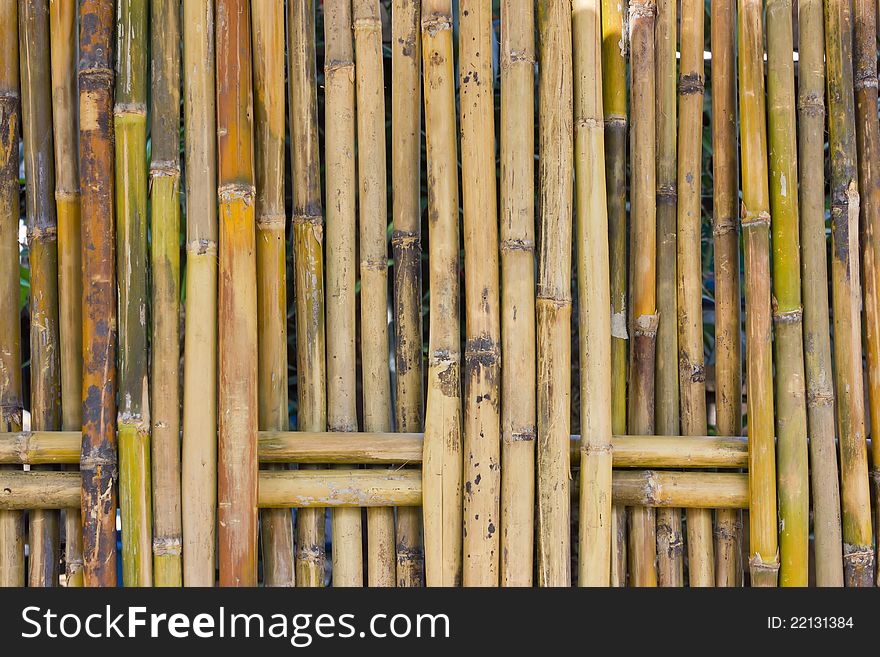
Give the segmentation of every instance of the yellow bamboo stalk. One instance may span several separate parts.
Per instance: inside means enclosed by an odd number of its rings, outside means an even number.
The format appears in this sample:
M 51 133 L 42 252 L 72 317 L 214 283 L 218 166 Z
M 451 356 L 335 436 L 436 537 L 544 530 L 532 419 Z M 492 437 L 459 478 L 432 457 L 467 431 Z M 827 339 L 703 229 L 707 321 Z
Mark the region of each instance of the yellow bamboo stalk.
M 660 508 L 669 507 L 681 507 L 691 509 L 725 508 L 738 509 L 747 507 L 749 498 L 748 475 L 735 473 L 669 472 L 649 471 L 615 471 L 613 478 L 613 494 L 616 500 L 627 505 L 641 505 Z

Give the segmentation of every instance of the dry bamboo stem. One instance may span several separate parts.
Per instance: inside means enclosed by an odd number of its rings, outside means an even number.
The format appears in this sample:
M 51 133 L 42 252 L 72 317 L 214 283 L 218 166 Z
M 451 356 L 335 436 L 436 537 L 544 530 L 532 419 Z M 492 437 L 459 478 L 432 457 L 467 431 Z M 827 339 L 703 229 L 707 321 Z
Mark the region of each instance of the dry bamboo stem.
M 823 3 L 819 0 L 798 0 L 798 66 L 799 181 L 802 255 L 801 268 L 804 314 L 804 346 L 808 423 L 809 428 L 814 547 L 816 567 L 816 583 L 820 586 L 843 586 L 839 477 L 835 441 L 834 404 L 829 317 L 827 259 L 826 251 L 824 153 L 825 103 Z
M 422 493 L 421 471 L 416 470 L 358 469 L 332 470 L 269 471 L 260 473 L 260 507 L 289 507 L 308 508 L 322 506 L 337 508 L 391 508 L 395 506 L 416 506 L 421 503 Z
M 384 90 L 380 9 L 378 0 L 352 0 L 356 66 L 358 145 L 360 278 L 361 282 L 361 349 L 364 429 L 368 431 L 389 431 L 391 427 L 391 405 L 387 308 L 388 304 L 388 284 L 386 168 Z M 387 587 L 396 585 L 394 518 L 392 509 L 367 509 L 367 573 L 369 585 Z
M 214 3 L 209 0 L 183 0 L 184 45 L 184 105 L 186 176 L 186 319 L 183 386 L 182 500 L 183 544 L 183 581 L 186 586 L 213 586 L 215 582 L 215 557 L 217 469 L 217 299 L 218 237 L 216 191 L 216 145 L 214 55 Z
M 297 343 L 297 382 L 299 430 L 322 431 L 326 428 L 326 399 L 323 237 L 323 218 L 321 201 L 315 51 L 315 0 L 292 0 L 288 5 L 288 65 L 290 128 L 293 167 L 293 233 L 295 276 Z M 298 586 L 322 586 L 324 582 L 325 543 L 324 538 L 324 513 L 319 509 L 310 509 L 297 514 L 296 582 Z
M 285 109 L 284 65 L 284 0 L 271 0 L 252 4 L 252 19 L 255 132 L 256 226 L 258 341 L 258 378 L 259 428 L 267 430 L 286 430 L 288 426 L 287 385 L 287 350 L 286 275 L 284 185 Z M 293 586 L 295 582 L 292 514 L 289 509 L 262 510 L 260 516 L 264 583 L 268 586 Z
M 82 425 L 82 281 L 80 195 L 77 149 L 76 76 L 76 4 L 59 0 L 50 0 L 49 7 L 51 50 L 52 102 L 55 154 L 55 199 L 58 229 L 59 309 L 60 335 L 62 430 L 79 430 Z M 65 582 L 68 587 L 82 587 L 82 520 L 78 506 L 64 510 L 65 530 Z
M 467 586 L 498 586 L 499 582 L 500 440 L 501 372 L 497 217 L 495 163 L 492 49 L 492 4 L 490 0 L 460 0 L 459 54 L 462 185 L 465 263 L 466 347 L 464 357 L 464 452 L 465 456 L 463 514 L 464 553 L 463 584 Z
M 605 178 L 605 156 L 601 82 L 601 5 L 599 0 L 576 0 L 573 5 L 572 39 L 574 44 L 573 61 L 576 188 L 580 349 L 581 425 L 586 439 L 581 442 L 578 585 L 583 586 L 609 586 L 611 570 L 611 524 L 612 416 L 609 260 Z
M 20 124 L 19 103 L 18 12 L 16 0 L 1 0 L 0 5 L 0 23 L 4 26 L 0 33 L 0 373 L 0 432 L 17 431 L 21 429 L 23 408 L 21 354 L 19 229 L 20 212 L 19 191 L 19 142 Z M 24 586 L 24 525 L 22 512 L 2 510 L 0 514 L 0 587 Z
M 327 288 L 326 311 L 327 322 L 333 329 L 327 334 L 328 424 L 330 431 L 353 432 L 358 430 L 356 402 L 356 308 L 355 301 L 356 267 L 355 88 L 355 65 L 353 59 L 351 0 L 331 0 L 325 4 L 325 120 L 327 224 L 326 252 L 327 262 Z M 360 509 L 337 509 L 332 512 L 333 559 L 332 578 L 333 586 L 363 586 L 362 520 Z
M 501 523 L 501 564 L 500 581 L 502 586 L 531 586 L 533 578 L 535 482 L 536 391 L 534 267 L 535 232 L 534 225 L 534 81 L 535 73 L 534 4 L 505 0 L 501 3 L 501 225 L 500 229 L 502 293 L 501 315 L 504 364 L 502 368 Z
M 30 278 L 30 340 L 31 426 L 37 430 L 59 429 L 61 424 L 61 378 L 59 352 L 57 224 L 54 200 L 54 146 L 52 123 L 49 18 L 48 0 L 27 0 L 19 3 L 19 25 L 24 158 Z M 60 553 L 59 512 L 52 510 L 34 510 L 28 514 L 29 540 L 28 585 L 45 587 L 58 585 Z
M 152 206 L 151 228 L 152 314 L 152 413 L 153 551 L 154 582 L 156 586 L 182 586 L 182 570 L 179 366 L 180 356 L 179 322 L 180 276 L 180 209 L 179 202 L 180 158 L 180 30 L 178 3 L 167 0 L 152 0 L 151 9 L 152 95 L 151 114 L 151 166 L 150 171 Z
M 83 0 L 80 5 L 79 109 L 80 123 L 79 150 L 82 187 L 81 213 L 82 217 L 83 329 L 83 430 L 80 464 L 82 494 L 84 585 L 89 586 L 115 586 L 117 582 L 116 565 L 116 483 L 118 479 L 116 425 L 116 283 L 114 255 L 114 199 L 113 171 L 114 149 L 112 130 L 113 68 L 113 4 L 94 0 Z
M 426 582 L 427 586 L 455 586 L 461 583 L 462 555 L 462 466 L 458 278 L 459 274 L 458 189 L 451 0 L 425 0 L 422 18 L 422 35 L 428 192 L 430 317 L 428 363 L 428 382 L 423 463 Z
M 732 0 L 713 0 L 711 8 L 713 193 L 713 230 L 716 319 L 715 326 L 716 370 L 716 422 L 719 434 L 739 436 L 742 432 L 742 359 L 741 336 L 740 243 L 737 201 L 739 196 L 737 145 L 735 17 L 737 4 Z M 741 538 L 742 519 L 740 510 L 718 509 L 716 513 L 715 540 L 715 585 L 729 587 L 742 585 Z
M 392 74 L 394 81 L 391 91 L 392 115 L 392 156 L 394 289 L 396 417 L 398 432 L 420 431 L 423 427 L 423 402 L 422 307 L 420 165 L 421 149 L 421 41 L 419 33 L 421 0 L 393 0 L 391 20 Z M 397 510 L 396 527 L 397 585 L 404 587 L 422 586 L 424 580 L 424 558 L 421 509 L 402 507 Z
M 28 509 L 32 514 L 35 510 L 46 511 L 75 506 L 80 496 L 80 475 L 75 472 L 43 472 L 35 471 L 27 472 L 17 471 L 13 472 L 5 471 L 0 473 L 0 507 L 3 511 Z
M 825 5 L 827 78 L 829 105 L 829 145 L 831 156 L 832 280 L 835 382 L 841 470 L 842 528 L 845 582 L 849 586 L 871 586 L 873 577 L 873 551 L 865 431 L 860 310 L 861 298 L 858 242 L 859 198 L 857 175 L 856 137 L 852 61 L 852 20 L 851 3 L 847 0 L 830 0 Z
M 257 424 L 257 378 L 258 352 L 255 235 L 252 75 L 251 37 L 249 4 L 240 0 L 218 0 L 216 27 L 217 80 L 218 185 L 220 229 L 219 258 L 219 399 L 218 482 L 219 566 L 221 586 L 255 586 L 257 582 Z
M 630 3 L 629 14 L 630 41 L 632 46 L 631 100 L 632 128 L 631 150 L 632 162 L 631 234 L 632 256 L 632 279 L 631 283 L 633 339 L 630 351 L 630 391 L 628 415 L 629 433 L 648 436 L 654 432 L 654 398 L 655 344 L 659 318 L 656 306 L 656 261 L 655 80 L 654 29 L 656 6 L 653 0 L 636 0 Z M 657 586 L 655 516 L 653 509 L 635 508 L 629 511 L 629 567 L 633 586 Z
M 777 535 L 775 450 L 773 440 L 774 426 L 771 336 L 769 231 L 770 227 L 765 100 L 764 96 L 762 6 L 761 0 L 739 0 L 738 26 L 739 42 L 739 100 L 741 111 L 740 135 L 743 181 L 742 221 L 745 263 L 748 426 L 750 454 L 749 466 L 750 508 L 750 560 L 751 584 L 755 586 L 776 586 L 779 565 Z
M 615 471 L 613 477 L 613 495 L 617 501 L 631 506 L 638 505 L 662 508 L 667 507 L 678 507 L 703 509 L 718 508 L 740 509 L 747 506 L 749 498 L 748 475 L 736 473 L 669 472 L 649 471 Z

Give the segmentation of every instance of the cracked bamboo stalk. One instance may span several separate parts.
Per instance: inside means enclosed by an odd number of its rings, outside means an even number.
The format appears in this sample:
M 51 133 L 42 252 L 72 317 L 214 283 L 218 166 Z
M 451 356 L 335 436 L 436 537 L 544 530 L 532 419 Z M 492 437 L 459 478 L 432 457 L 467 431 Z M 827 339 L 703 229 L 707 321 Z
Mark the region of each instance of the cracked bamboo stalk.
M 258 419 L 260 428 L 266 430 L 286 430 L 288 426 L 287 383 L 287 349 L 286 274 L 284 185 L 285 107 L 284 67 L 284 8 L 282 0 L 252 3 L 252 23 L 255 130 L 256 232 L 258 338 Z M 294 586 L 295 580 L 292 512 L 284 509 L 261 510 L 260 517 L 264 584 L 268 586 Z
M 368 431 L 389 431 L 391 427 L 391 404 L 388 331 L 387 217 L 384 88 L 380 9 L 378 0 L 352 0 L 356 66 L 359 200 L 359 236 L 361 295 L 361 354 L 363 382 L 364 429 Z M 393 509 L 367 509 L 367 576 L 369 585 L 387 587 L 396 585 L 396 565 Z
M 392 4 L 391 24 L 392 72 L 394 83 L 391 90 L 392 122 L 392 149 L 393 227 L 395 351 L 395 393 L 397 430 L 402 432 L 421 431 L 423 427 L 424 370 L 422 348 L 422 310 L 420 162 L 421 154 L 421 41 L 419 33 L 421 0 L 394 0 Z M 421 586 L 424 581 L 424 550 L 422 542 L 422 518 L 420 508 L 402 507 L 397 509 L 396 528 L 397 585 L 403 587 Z
M 689 509 L 706 509 L 717 508 L 740 509 L 748 505 L 749 492 L 747 475 L 736 473 L 676 472 L 645 470 L 647 471 L 615 471 L 613 477 L 613 494 L 615 499 L 630 506 L 640 505 L 646 507 L 664 508 L 677 506 Z
M 656 338 L 659 318 L 656 305 L 656 211 L 655 76 L 654 31 L 656 6 L 653 0 L 634 0 L 629 7 L 629 32 L 632 51 L 631 93 L 632 137 L 631 141 L 632 173 L 631 220 L 632 278 L 631 283 L 633 340 L 630 346 L 630 383 L 628 417 L 629 433 L 639 435 L 654 434 L 654 387 Z M 655 513 L 652 509 L 639 507 L 629 510 L 629 567 L 632 586 L 657 586 Z
M 739 436 L 742 432 L 742 382 L 740 240 L 737 203 L 739 195 L 737 144 L 735 17 L 736 0 L 714 0 L 711 5 L 712 93 L 713 203 L 713 236 L 716 316 L 715 327 L 716 373 L 716 423 L 719 434 Z M 742 514 L 740 510 L 718 509 L 716 513 L 715 537 L 715 586 L 742 586 L 741 540 Z
M 289 105 L 293 185 L 293 210 L 294 282 L 296 305 L 298 421 L 300 430 L 324 431 L 327 423 L 326 408 L 325 333 L 324 309 L 323 214 L 321 201 L 316 72 L 315 17 L 315 0 L 292 0 L 287 4 Z M 324 536 L 324 512 L 320 509 L 308 509 L 297 513 L 295 572 L 297 586 L 322 586 L 324 582 L 325 545 Z
M 218 0 L 216 7 L 217 105 L 219 228 L 219 341 L 218 526 L 219 580 L 221 586 L 256 586 L 258 573 L 257 537 L 258 527 L 257 501 L 258 353 L 256 270 L 256 251 L 251 38 L 249 3 L 239 0 Z
M 742 223 L 745 265 L 748 432 L 749 436 L 750 538 L 750 569 L 752 586 L 776 586 L 779 566 L 776 502 L 776 459 L 774 440 L 774 417 L 771 340 L 769 213 L 770 207 L 767 164 L 767 138 L 764 87 L 762 0 L 739 0 L 738 26 L 739 42 L 739 86 L 741 159 L 744 164 L 742 175 Z
M 356 400 L 356 307 L 355 302 L 356 260 L 355 82 L 351 0 L 329 0 L 325 5 L 325 97 L 326 195 L 327 235 L 326 239 L 327 279 L 326 315 L 328 324 L 334 328 L 327 335 L 327 397 L 328 427 L 330 431 L 354 432 L 358 430 Z M 361 509 L 334 509 L 331 514 L 333 543 L 332 558 L 332 584 L 337 587 L 364 586 Z
M 601 81 L 601 0 L 575 0 L 572 21 L 575 140 L 574 147 L 576 192 L 580 344 L 580 393 L 582 430 L 586 439 L 581 442 L 578 585 L 583 586 L 606 586 L 610 585 L 611 563 L 612 411 L 609 261 L 605 177 L 605 158 Z
M 82 447 L 80 459 L 81 489 L 81 509 L 83 520 L 83 572 L 85 586 L 117 586 L 116 515 L 117 509 L 116 483 L 118 479 L 116 426 L 116 278 L 114 252 L 113 115 L 113 3 L 94 0 L 84 0 L 80 3 L 79 82 L 79 149 L 81 182 L 83 305 L 83 370 Z
M 501 252 L 501 308 L 503 365 L 502 369 L 501 520 L 501 563 L 500 582 L 502 586 L 531 586 L 533 577 L 534 541 L 536 401 L 535 314 L 534 142 L 535 20 L 533 3 L 504 0 L 501 5 L 501 195 L 500 244 Z
M 672 0 L 658 0 L 655 32 L 656 120 L 656 138 L 657 160 L 656 168 L 657 246 L 657 308 L 660 318 L 657 336 L 657 354 L 655 378 L 655 428 L 659 433 L 676 434 L 681 430 L 679 402 L 677 264 L 677 185 L 676 181 L 677 123 L 676 103 L 677 63 L 676 59 L 677 3 Z M 676 509 L 661 509 L 657 514 L 658 585 L 666 587 L 683 585 L 683 546 L 681 511 Z M 683 15 L 681 26 L 694 25 Z M 683 41 L 687 36 L 683 28 Z
M 498 251 L 494 129 L 492 46 L 492 2 L 487 0 L 460 0 L 459 55 L 463 222 L 464 230 L 466 346 L 464 357 L 464 529 L 464 552 L 463 585 L 468 586 L 499 586 L 500 442 L 501 371 Z
M 460 384 L 458 187 L 451 0 L 425 0 L 421 16 L 428 189 L 430 322 L 429 329 L 427 399 L 423 453 L 425 565 L 427 586 L 455 586 L 461 583 L 462 557 L 462 450 Z
M 58 0 L 50 0 L 49 9 L 51 44 L 52 103 L 55 155 L 55 199 L 58 229 L 59 302 L 62 429 L 70 431 L 79 430 L 82 425 L 82 281 L 80 195 L 77 149 L 76 76 L 77 31 L 75 3 Z M 82 520 L 78 506 L 64 510 L 65 540 L 65 586 L 82 587 Z
M 30 353 L 31 427 L 36 430 L 60 429 L 61 423 L 61 378 L 59 350 L 57 218 L 54 197 L 54 145 L 52 123 L 49 17 L 48 0 L 28 0 L 19 3 L 19 34 L 20 44 L 22 129 L 26 194 L 28 253 L 30 269 Z M 32 510 L 28 518 L 29 534 L 28 585 L 34 587 L 56 586 L 58 582 L 60 555 L 60 513 L 54 510 Z
M 183 4 L 184 124 L 186 174 L 186 241 L 185 342 L 183 370 L 182 513 L 183 543 L 183 580 L 185 586 L 214 586 L 217 498 L 217 301 L 218 235 L 217 216 L 214 15 L 214 3 L 210 0 L 184 0 Z
M 845 583 L 849 586 L 870 586 L 873 582 L 873 550 L 866 446 L 861 334 L 861 297 L 858 240 L 859 210 L 860 202 L 857 177 L 857 154 L 852 61 L 852 12 L 849 0 L 827 0 L 825 8 L 827 81 L 829 104 L 829 148 L 831 156 L 831 263 L 834 345 L 835 384 L 841 471 L 842 528 Z

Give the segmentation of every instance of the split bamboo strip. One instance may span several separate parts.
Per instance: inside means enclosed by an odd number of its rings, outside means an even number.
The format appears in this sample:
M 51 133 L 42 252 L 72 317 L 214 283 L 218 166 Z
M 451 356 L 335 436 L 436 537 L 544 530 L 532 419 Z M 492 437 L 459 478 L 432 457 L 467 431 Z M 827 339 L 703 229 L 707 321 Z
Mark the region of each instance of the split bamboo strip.
M 392 121 L 392 154 L 393 226 L 395 350 L 395 391 L 397 430 L 402 432 L 419 431 L 423 428 L 423 399 L 422 310 L 420 164 L 421 150 L 421 42 L 419 31 L 421 0 L 393 0 L 391 20 L 392 75 L 394 82 L 391 89 Z M 424 550 L 422 542 L 422 518 L 420 509 L 409 507 L 397 508 L 396 529 L 397 585 L 405 587 L 421 586 L 424 582 Z
M 715 292 L 716 423 L 719 434 L 740 436 L 742 432 L 742 380 L 740 242 L 738 215 L 739 184 L 737 150 L 736 73 L 736 4 L 734 0 L 714 0 L 711 5 L 712 101 L 713 231 Z M 742 511 L 718 508 L 715 520 L 715 585 L 728 587 L 741 586 L 743 581 L 741 551 Z
M 628 35 L 623 28 L 623 17 L 628 3 L 623 0 L 602 0 L 602 85 L 605 134 L 606 188 L 609 229 L 609 242 L 612 353 L 611 377 L 612 383 L 612 412 L 613 432 L 620 434 L 626 431 L 626 400 L 628 339 L 627 324 L 627 273 L 626 162 L 627 121 L 626 104 L 626 43 Z M 624 507 L 614 506 L 612 512 L 612 557 L 611 582 L 613 586 L 626 586 L 626 515 Z
M 30 270 L 30 353 L 31 427 L 37 430 L 58 430 L 61 425 L 61 377 L 59 351 L 57 222 L 54 200 L 54 146 L 52 122 L 49 18 L 48 0 L 26 0 L 19 3 L 19 28 L 22 102 L 22 129 L 26 191 L 28 254 Z M 58 585 L 60 554 L 60 514 L 54 510 L 33 510 L 28 517 L 29 534 L 28 585 L 45 587 Z
M 147 181 L 146 160 L 147 36 L 148 6 L 146 0 L 120 0 L 117 4 L 117 60 L 114 117 L 116 152 L 115 173 L 117 227 L 116 236 L 119 313 L 118 389 L 119 493 L 122 526 L 123 580 L 125 586 L 152 586 L 151 435 L 148 340 Z
M 391 431 L 391 399 L 389 370 L 388 309 L 387 201 L 383 59 L 379 0 L 352 0 L 356 63 L 359 205 L 361 350 L 364 429 L 368 431 Z M 396 565 L 393 509 L 367 509 L 367 575 L 369 585 L 387 587 L 396 585 Z
M 801 260 L 804 315 L 804 347 L 808 422 L 810 441 L 810 459 L 816 584 L 820 586 L 843 586 L 839 477 L 835 440 L 834 399 L 829 318 L 827 256 L 826 252 L 824 152 L 825 98 L 823 3 L 819 0 L 798 0 L 798 68 L 799 182 L 802 256 Z
M 19 471 L 13 472 L 5 471 L 0 473 L 0 510 L 28 510 L 32 514 L 35 510 L 46 511 L 75 506 L 80 496 L 80 474 L 75 472 L 23 472 Z
M 677 506 L 690 509 L 695 508 L 701 509 L 722 508 L 739 509 L 747 506 L 749 498 L 748 475 L 733 473 L 693 473 L 649 471 L 615 471 L 613 477 L 613 494 L 616 500 L 629 506 L 640 505 L 660 508 Z
M 866 361 L 870 425 L 875 433 L 880 426 L 880 261 L 880 158 L 880 126 L 878 122 L 877 29 L 877 3 L 873 0 L 854 0 L 855 24 L 854 38 L 855 52 L 854 86 L 856 95 L 857 140 L 859 161 L 859 183 L 862 197 L 860 222 L 863 265 L 866 340 Z M 880 441 L 875 440 L 873 467 L 869 474 L 873 490 L 873 499 L 875 512 L 874 529 L 880 528 Z M 880 586 L 880 572 L 876 580 Z
M 270 0 L 252 3 L 252 30 L 255 130 L 257 301 L 258 325 L 258 426 L 265 430 L 286 430 L 288 426 L 287 383 L 288 373 L 287 353 L 286 272 L 284 185 L 285 108 L 284 63 L 284 0 Z M 290 509 L 262 510 L 260 516 L 264 584 L 268 586 L 293 586 L 295 582 L 292 514 Z
M 213 586 L 215 582 L 215 562 L 217 483 L 217 293 L 218 241 L 216 182 L 216 131 L 214 57 L 214 3 L 210 0 L 183 0 L 183 23 L 186 27 L 183 43 L 184 73 L 184 123 L 186 174 L 186 237 L 185 344 L 183 368 L 182 514 L 183 538 L 183 578 L 185 586 Z
M 795 128 L 795 103 L 792 16 L 791 0 L 768 0 L 766 7 L 768 73 L 767 77 L 770 183 L 773 273 L 773 315 L 776 353 L 777 449 L 780 561 L 779 583 L 783 586 L 806 586 L 808 582 L 809 540 L 809 487 L 802 320 L 798 200 L 795 191 L 798 170 Z
M 182 586 L 182 560 L 179 367 L 180 355 L 179 319 L 180 279 L 180 37 L 179 4 L 170 0 L 152 0 L 151 33 L 152 76 L 151 113 L 151 166 L 150 170 L 152 210 L 151 225 L 152 317 L 152 411 L 153 553 L 154 581 L 156 586 Z
M 580 414 L 583 434 L 587 438 L 581 441 L 578 585 L 583 586 L 609 586 L 611 570 L 611 521 L 612 419 L 609 261 L 605 177 L 605 159 L 601 82 L 601 5 L 599 0 L 575 0 L 572 20 L 575 141 L 574 146 L 576 189 L 580 349 Z
M 466 343 L 464 358 L 464 483 L 463 514 L 464 554 L 463 585 L 468 586 L 499 586 L 499 576 L 500 450 L 501 369 L 497 215 L 496 194 L 493 91 L 494 75 L 492 64 L 492 0 L 461 0 L 459 7 L 459 63 L 465 295 Z
M 502 369 L 501 464 L 501 545 L 500 582 L 502 586 L 532 586 L 534 543 L 536 396 L 535 326 L 534 139 L 535 18 L 533 3 L 504 0 L 501 4 L 501 145 L 501 217 L 500 221 L 502 350 L 504 361 Z
M 20 302 L 20 259 L 19 232 L 20 211 L 19 190 L 19 150 L 20 114 L 17 0 L 0 0 L 0 22 L 4 27 L 0 31 L 0 373 L 0 432 L 21 430 L 23 409 L 22 388 Z M 0 510 L 0 587 L 24 586 L 24 521 L 22 512 Z
M 420 504 L 422 495 L 421 474 L 418 470 L 357 469 L 341 470 L 327 470 L 268 471 L 260 473 L 260 507 L 344 507 L 391 508 L 395 506 L 416 506 Z
M 829 148 L 831 155 L 832 284 L 835 384 L 841 470 L 842 528 L 845 582 L 849 586 L 871 586 L 873 577 L 873 550 L 866 448 L 860 312 L 861 298 L 858 242 L 859 203 L 852 59 L 852 14 L 850 0 L 828 0 L 825 5 L 827 78 L 829 105 Z
M 741 158 L 744 165 L 742 175 L 742 222 L 745 265 L 747 377 L 749 453 L 750 525 L 750 570 L 752 586 L 776 586 L 779 566 L 776 503 L 776 462 L 773 438 L 774 428 L 771 340 L 770 277 L 770 215 L 767 162 L 767 139 L 764 86 L 762 0 L 739 0 L 738 24 L 739 46 L 739 85 Z
M 52 103 L 55 155 L 55 198 L 58 228 L 59 310 L 60 335 L 62 430 L 79 431 L 82 425 L 82 279 L 80 193 L 77 150 L 76 73 L 77 34 L 76 29 L 76 4 L 62 0 L 49 0 L 51 48 Z M 65 528 L 65 582 L 68 587 L 82 587 L 82 520 L 78 506 L 64 510 Z
M 219 355 L 218 523 L 219 580 L 221 586 L 256 586 L 258 568 L 257 461 L 257 382 L 258 352 L 255 235 L 255 210 L 251 36 L 249 4 L 241 0 L 218 0 L 216 7 L 217 104 L 219 227 Z
M 327 280 L 326 323 L 334 329 L 327 334 L 327 378 L 328 426 L 330 431 L 354 432 L 358 430 L 357 412 L 356 335 L 356 190 L 355 161 L 355 70 L 353 46 L 351 0 L 329 0 L 325 5 L 325 119 L 327 236 L 326 240 Z M 357 509 L 334 509 L 331 515 L 333 544 L 332 557 L 332 582 L 334 586 L 364 586 L 361 510 Z M 348 443 L 358 444 L 360 436 L 349 438 Z
M 115 586 L 117 582 L 116 514 L 117 510 L 116 484 L 118 479 L 116 424 L 116 279 L 113 237 L 115 233 L 113 167 L 114 155 L 112 102 L 113 98 L 113 4 L 96 0 L 84 0 L 80 3 L 79 84 L 79 148 L 81 185 L 83 308 L 83 430 L 80 464 L 82 494 L 84 585 L 89 586 Z
M 427 586 L 455 586 L 461 583 L 462 557 L 462 455 L 460 387 L 458 186 L 451 0 L 424 0 L 422 19 L 422 42 L 428 189 L 430 318 L 428 356 L 428 383 L 423 460 L 426 581 Z
M 657 308 L 659 316 L 655 381 L 655 428 L 659 433 L 676 434 L 680 432 L 679 373 L 677 275 L 677 175 L 676 88 L 677 84 L 676 39 L 678 20 L 677 2 L 673 0 L 658 0 L 655 30 L 656 130 L 657 284 Z M 683 586 L 683 540 L 680 509 L 664 509 L 657 512 L 658 585 L 663 586 Z M 682 17 L 683 27 L 693 23 Z
M 296 302 L 298 429 L 308 431 L 323 431 L 326 427 L 326 398 L 323 236 L 323 218 L 321 200 L 315 50 L 315 0 L 291 0 L 288 4 L 288 64 L 290 131 L 292 153 L 293 193 L 293 234 Z M 319 509 L 310 509 L 297 514 L 296 584 L 300 586 L 322 586 L 324 582 L 325 545 L 324 538 L 324 513 Z
M 659 318 L 656 306 L 656 262 L 655 79 L 654 28 L 656 8 L 654 0 L 634 0 L 629 6 L 629 21 L 632 63 L 630 101 L 632 120 L 631 156 L 632 160 L 631 234 L 632 256 L 631 280 L 633 338 L 630 350 L 630 383 L 628 417 L 629 432 L 638 435 L 654 434 L 654 399 L 655 343 Z M 636 508 L 629 510 L 629 568 L 633 586 L 657 586 L 656 557 L 655 512 L 651 509 Z

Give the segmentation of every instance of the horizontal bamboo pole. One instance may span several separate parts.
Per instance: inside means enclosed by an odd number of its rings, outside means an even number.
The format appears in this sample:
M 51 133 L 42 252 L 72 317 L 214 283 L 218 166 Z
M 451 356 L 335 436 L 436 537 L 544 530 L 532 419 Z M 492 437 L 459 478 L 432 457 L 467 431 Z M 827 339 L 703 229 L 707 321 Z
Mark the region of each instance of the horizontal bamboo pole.
M 421 471 L 412 469 L 394 470 L 353 470 L 322 469 L 314 470 L 260 471 L 258 503 L 261 508 L 385 507 L 421 505 L 422 496 Z
M 0 510 L 22 510 L 55 509 L 77 507 L 80 503 L 81 478 L 79 472 L 65 471 L 1 471 L 0 476 Z
M 748 504 L 748 475 L 736 473 L 670 472 L 646 470 L 644 471 L 617 471 L 613 472 L 612 495 L 614 502 L 630 506 L 653 507 L 710 508 L 746 508 Z

